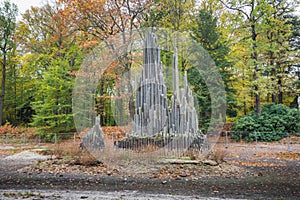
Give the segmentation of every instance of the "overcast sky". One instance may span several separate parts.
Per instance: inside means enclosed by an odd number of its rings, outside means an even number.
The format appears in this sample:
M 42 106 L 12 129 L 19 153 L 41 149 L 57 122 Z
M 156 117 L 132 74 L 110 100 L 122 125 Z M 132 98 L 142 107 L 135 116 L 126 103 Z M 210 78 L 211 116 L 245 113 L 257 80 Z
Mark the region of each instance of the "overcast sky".
M 23 14 L 24 12 L 32 6 L 40 6 L 44 4 L 41 2 L 45 2 L 45 0 L 10 0 L 10 2 L 15 3 L 17 6 L 19 11 L 19 15 Z M 3 2 L 3 0 L 0 0 L 0 2 Z
M 19 11 L 19 15 L 18 18 L 22 17 L 20 15 L 22 14 L 28 9 L 32 6 L 41 6 L 47 2 L 47 0 L 9 0 L 14 3 L 18 6 Z M 299 14 L 300 16 L 300 8 L 298 8 L 296 12 L 298 16 Z M 1 3 L 4 0 L 0 0 Z
M 39 6 L 44 5 L 41 3 L 45 1 L 42 0 L 9 0 L 14 3 L 18 6 L 19 12 L 21 14 L 22 14 L 28 9 L 32 6 Z

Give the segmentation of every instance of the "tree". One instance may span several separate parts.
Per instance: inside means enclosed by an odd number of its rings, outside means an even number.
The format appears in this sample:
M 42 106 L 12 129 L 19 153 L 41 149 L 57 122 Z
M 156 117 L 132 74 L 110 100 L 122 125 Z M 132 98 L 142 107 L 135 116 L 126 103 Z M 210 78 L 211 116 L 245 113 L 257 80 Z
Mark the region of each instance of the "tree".
M 291 70 L 294 74 L 296 78 L 296 80 L 294 83 L 294 89 L 295 87 L 294 96 L 295 94 L 293 102 L 291 104 L 292 107 L 298 108 L 298 106 L 299 106 L 297 101 L 300 96 L 300 58 L 299 60 L 300 54 L 300 20 L 299 16 L 295 15 L 291 15 L 289 16 L 288 17 L 288 23 L 291 24 L 292 34 L 289 39 L 289 43 L 291 47 L 291 50 L 293 53 L 291 57 L 295 60 L 294 61 L 291 66 L 292 70 Z
M 72 27 L 83 32 L 84 37 L 86 37 L 86 45 L 92 47 L 100 41 L 103 41 L 113 35 L 123 32 L 127 31 L 129 32 L 136 28 L 139 28 L 145 15 L 149 9 L 149 5 L 151 2 L 139 0 L 110 0 L 106 1 L 98 0 L 59 0 L 58 3 L 63 6 L 62 13 L 65 18 Z
M 237 60 L 235 67 L 236 75 L 240 81 L 235 87 L 242 91 L 244 98 L 244 114 L 246 114 L 249 106 L 252 102 L 246 102 L 249 97 L 255 96 L 255 109 L 258 114 L 259 103 L 264 104 L 270 101 L 270 96 L 273 103 L 288 104 L 291 100 L 290 96 L 294 96 L 295 92 L 294 82 L 296 77 L 292 75 L 293 71 L 293 66 L 297 59 L 294 51 L 289 43 L 291 37 L 292 31 L 288 18 L 299 4 L 299 1 L 278 0 L 266 1 L 247 0 L 239 1 L 228 0 L 221 3 L 228 9 L 229 13 L 232 17 L 234 24 L 232 31 L 234 38 L 237 42 L 233 45 L 231 57 Z
M 244 28 L 248 29 L 248 34 L 242 39 L 250 38 L 249 44 L 251 49 L 250 48 L 249 62 L 250 66 L 253 70 L 253 90 L 255 98 L 255 103 L 256 111 L 259 115 L 261 111 L 261 97 L 259 81 L 262 64 L 261 64 L 259 56 L 259 43 L 260 45 L 259 36 L 259 32 L 261 20 L 267 11 L 268 7 L 267 1 L 263 0 L 253 0 L 231 1 L 221 1 L 224 6 L 232 11 L 237 12 L 245 18 L 241 20 L 244 25 L 240 26 L 240 28 Z
M 9 66 L 6 71 L 7 78 L 6 79 L 6 91 L 4 104 L 3 111 L 3 121 L 7 121 L 12 124 L 16 125 L 20 122 L 20 118 L 18 115 L 18 107 L 22 104 L 19 92 L 20 91 L 21 83 L 20 85 L 21 79 L 19 73 L 19 57 L 15 54 L 17 54 L 16 47 L 14 47 L 11 51 L 8 56 L 8 66 Z
M 154 2 L 151 4 L 151 8 L 148 13 L 145 17 L 144 22 L 144 26 L 149 27 L 156 27 L 167 28 L 171 29 L 175 31 L 187 31 L 190 29 L 191 25 L 193 22 L 192 17 L 193 19 L 193 14 L 196 12 L 195 5 L 196 4 L 194 0 L 172 0 L 168 1 L 164 0 L 160 0 L 156 1 L 152 1 Z
M 198 15 L 196 19 L 196 26 L 192 28 L 191 36 L 195 40 L 206 50 L 207 50 L 214 61 L 221 75 L 224 82 L 226 93 L 227 109 L 227 113 L 229 117 L 236 117 L 236 102 L 234 96 L 235 91 L 231 85 L 234 81 L 232 73 L 231 74 L 233 64 L 227 60 L 229 49 L 226 45 L 226 41 L 222 41 L 221 36 L 218 25 L 218 18 L 214 17 L 212 8 L 206 7 L 201 9 L 200 8 Z M 210 119 L 210 113 L 211 105 L 209 93 L 208 89 L 200 75 L 195 76 L 195 70 L 189 71 L 189 79 L 194 88 L 195 95 L 198 97 L 198 101 L 201 105 L 201 114 L 200 119 Z
M 97 103 L 98 108 L 102 107 L 98 105 L 105 103 L 107 105 L 111 105 L 110 94 L 106 91 L 110 91 L 113 88 L 119 86 L 117 82 L 120 77 L 125 74 L 127 76 L 124 80 L 130 80 L 131 75 L 130 70 L 132 66 L 132 55 L 129 44 L 134 29 L 137 29 L 141 27 L 142 21 L 149 8 L 150 1 L 134 0 L 114 0 L 104 1 L 98 0 L 94 1 L 90 0 L 86 1 L 81 0 L 77 1 L 70 1 L 62 0 L 58 2 L 64 6 L 63 13 L 64 15 L 72 25 L 82 32 L 85 37 L 84 46 L 88 48 L 93 48 L 101 42 L 106 43 L 107 47 L 111 48 L 111 52 L 116 54 L 117 62 L 113 63 L 115 66 L 109 66 L 100 82 L 97 90 L 99 98 Z M 118 55 L 118 49 L 114 45 L 110 44 L 109 38 L 119 33 L 121 34 L 120 41 L 123 44 L 129 47 L 123 56 Z M 112 118 L 110 112 L 105 112 L 97 108 L 97 112 L 101 115 L 101 122 L 108 121 Z M 125 83 L 129 93 L 132 91 L 131 84 Z M 133 102 L 129 105 L 133 116 Z M 107 80 L 110 83 L 102 83 Z M 124 113 L 120 109 L 119 113 Z M 117 87 L 115 91 L 119 92 Z M 121 106 L 118 108 L 123 109 L 123 107 Z M 120 105 L 124 105 L 121 101 Z M 117 96 L 122 95 L 118 93 Z
M 290 2 L 287 0 L 275 0 L 268 2 L 270 8 L 263 18 L 263 23 L 264 25 L 262 30 L 267 41 L 265 52 L 267 60 L 266 68 L 265 71 L 266 75 L 270 77 L 270 91 L 272 98 L 272 102 L 275 103 L 283 104 L 283 93 L 290 93 L 292 89 L 291 81 L 292 77 L 290 77 L 291 68 L 290 67 L 295 61 L 295 59 L 291 59 L 292 57 L 293 51 L 290 47 L 289 40 L 292 34 L 292 28 L 289 22 L 289 18 L 294 10 L 294 7 L 296 7 L 296 2 Z
M 82 57 L 82 50 L 79 48 L 80 42 L 78 34 L 65 20 L 60 8 L 56 5 L 50 6 L 48 4 L 40 8 L 32 8 L 24 14 L 24 18 L 18 29 L 19 40 L 22 44 L 20 46 L 25 53 L 22 59 L 22 64 L 24 80 L 29 81 L 24 85 L 32 86 L 31 94 L 26 97 L 31 100 L 32 109 L 35 111 L 31 125 L 41 128 L 42 132 L 65 131 L 69 131 L 74 129 L 73 115 L 72 110 L 72 89 L 76 71 L 81 63 Z
M 0 103 L 0 124 L 2 124 L 3 112 L 4 103 L 5 99 L 6 79 L 6 73 L 8 62 L 8 55 L 15 45 L 13 39 L 16 27 L 16 18 L 18 11 L 17 7 L 15 4 L 11 3 L 8 1 L 3 1 L 5 2 L 1 3 L 0 12 L 0 53 L 2 57 L 1 63 L 2 67 L 2 75 Z
M 297 5 L 297 1 L 292 2 L 285 0 L 274 0 L 270 1 L 264 0 L 244 0 L 240 1 L 230 0 L 220 2 L 227 8 L 230 14 L 236 18 L 234 20 L 236 25 L 233 31 L 235 38 L 238 42 L 235 48 L 240 50 L 234 56 L 243 61 L 244 62 L 239 64 L 244 67 L 238 68 L 237 66 L 237 75 L 242 75 L 243 80 L 248 79 L 246 83 L 249 84 L 248 95 L 255 97 L 255 108 L 257 113 L 260 114 L 260 106 L 264 97 L 268 98 L 271 94 L 274 103 L 276 100 L 276 95 L 278 95 L 278 102 L 283 104 L 283 93 L 291 91 L 291 84 L 293 81 L 290 75 L 291 70 L 288 63 L 292 62 L 288 41 L 291 33 L 290 26 L 285 18 L 285 16 L 292 12 Z M 250 73 L 252 73 L 251 78 L 246 76 Z
M 35 111 L 35 116 L 34 114 L 32 125 L 36 127 L 42 127 L 42 130 L 48 132 L 66 132 L 74 129 L 73 115 L 72 110 L 72 91 L 74 79 L 72 72 L 77 69 L 80 62 L 78 55 L 79 48 L 75 44 L 74 46 L 70 46 L 66 49 L 59 50 L 53 51 L 57 54 L 60 54 L 60 56 L 50 60 L 47 71 L 43 72 L 43 79 L 42 79 L 36 83 L 36 87 L 35 100 L 32 104 Z M 70 65 L 70 60 L 74 59 L 74 56 L 79 62 L 74 63 L 74 65 Z

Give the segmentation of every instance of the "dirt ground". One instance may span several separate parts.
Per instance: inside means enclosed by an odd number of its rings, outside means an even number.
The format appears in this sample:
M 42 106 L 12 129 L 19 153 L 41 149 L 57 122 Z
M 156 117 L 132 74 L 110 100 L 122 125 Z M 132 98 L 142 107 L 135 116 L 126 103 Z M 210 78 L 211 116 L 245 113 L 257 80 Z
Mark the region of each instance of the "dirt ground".
M 222 141 L 214 147 L 214 151 L 224 158 L 224 162 L 214 166 L 206 165 L 201 162 L 197 164 L 174 164 L 159 162 L 155 163 L 151 162 L 140 162 L 134 159 L 111 166 L 113 160 L 109 163 L 99 163 L 92 166 L 86 166 L 78 165 L 71 159 L 61 158 L 57 158 L 45 161 L 32 162 L 33 164 L 19 162 L 3 159 L 6 157 L 17 153 L 27 149 L 44 148 L 54 148 L 54 145 L 40 146 L 28 146 L 16 147 L 9 145 L 2 145 L 0 149 L 0 190 L 20 190 L 37 191 L 41 190 L 62 191 L 91 191 L 90 195 L 95 191 L 105 191 L 109 192 L 120 191 L 135 191 L 150 194 L 181 195 L 196 198 L 220 198 L 225 199 L 229 198 L 240 199 L 300 199 L 300 145 L 297 137 L 293 139 L 289 149 L 285 140 L 279 142 L 269 143 L 236 143 L 232 141 L 229 143 L 228 148 L 225 148 L 226 144 Z

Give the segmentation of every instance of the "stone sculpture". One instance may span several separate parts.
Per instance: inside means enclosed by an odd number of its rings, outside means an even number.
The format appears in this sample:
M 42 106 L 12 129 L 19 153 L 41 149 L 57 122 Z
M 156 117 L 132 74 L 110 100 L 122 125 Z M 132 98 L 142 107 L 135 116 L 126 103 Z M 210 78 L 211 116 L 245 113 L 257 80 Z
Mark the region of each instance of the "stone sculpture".
M 136 96 L 136 105 L 134 118 L 133 133 L 134 136 L 152 136 L 158 134 L 165 136 L 186 135 L 194 135 L 198 133 L 198 119 L 194 103 L 192 92 L 188 86 L 187 73 L 185 70 L 183 80 L 184 84 L 180 89 L 178 63 L 178 56 L 176 44 L 175 44 L 172 64 L 173 76 L 173 85 L 172 89 L 173 93 L 171 99 L 171 105 L 168 105 L 167 94 L 167 90 L 164 81 L 162 66 L 160 59 L 160 51 L 155 34 L 149 31 L 146 35 L 144 43 L 143 60 L 143 68 L 138 90 Z
M 95 120 L 95 124 L 82 139 L 82 144 L 81 142 L 80 147 L 88 150 L 91 151 L 104 149 L 105 145 L 104 144 L 104 139 L 102 130 L 100 126 L 100 116 L 97 116 Z

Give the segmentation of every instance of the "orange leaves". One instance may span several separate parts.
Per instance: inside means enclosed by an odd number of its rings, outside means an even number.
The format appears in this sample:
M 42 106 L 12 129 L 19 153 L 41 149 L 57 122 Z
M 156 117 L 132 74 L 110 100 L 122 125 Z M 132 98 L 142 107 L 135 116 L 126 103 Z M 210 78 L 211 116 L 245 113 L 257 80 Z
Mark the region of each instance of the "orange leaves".
M 64 48 L 76 35 L 75 33 L 75 29 L 68 21 L 65 14 L 61 8 L 57 5 L 45 5 L 42 7 L 33 7 L 25 12 L 23 19 L 20 23 L 18 34 L 23 34 L 19 36 L 22 41 L 27 48 L 32 52 L 38 52 L 40 53 L 49 50 L 50 46 L 54 46 L 60 49 Z
M 3 134 L 9 133 L 14 134 L 18 133 L 18 132 L 15 127 L 14 128 L 11 124 L 7 123 L 5 125 L 1 126 L 0 127 L 0 135 Z
M 94 0 L 60 0 L 58 4 L 63 5 L 63 10 L 64 14 L 68 19 L 70 23 L 77 26 L 80 30 L 88 33 L 101 40 L 105 39 L 112 35 L 124 30 L 133 28 L 140 23 L 138 19 L 141 18 L 147 8 L 147 3 L 143 1 L 139 0 Z
M 26 133 L 27 135 L 31 135 L 35 134 L 34 131 L 34 129 L 30 128 L 26 128 L 19 126 L 15 127 L 11 125 L 11 124 L 7 122 L 5 125 L 1 126 L 0 127 L 0 135 L 7 134 L 19 134 Z
M 75 30 L 77 30 L 78 35 L 82 35 L 86 37 L 81 37 L 82 41 L 82 48 L 86 48 L 93 47 L 95 42 L 100 42 L 98 41 L 104 39 L 108 32 L 112 32 L 108 29 L 110 29 L 110 23 L 107 19 L 108 14 L 104 7 L 105 1 L 101 0 L 86 0 L 88 1 L 80 0 L 61 0 L 58 4 L 63 5 L 61 11 L 62 15 L 68 24 Z

